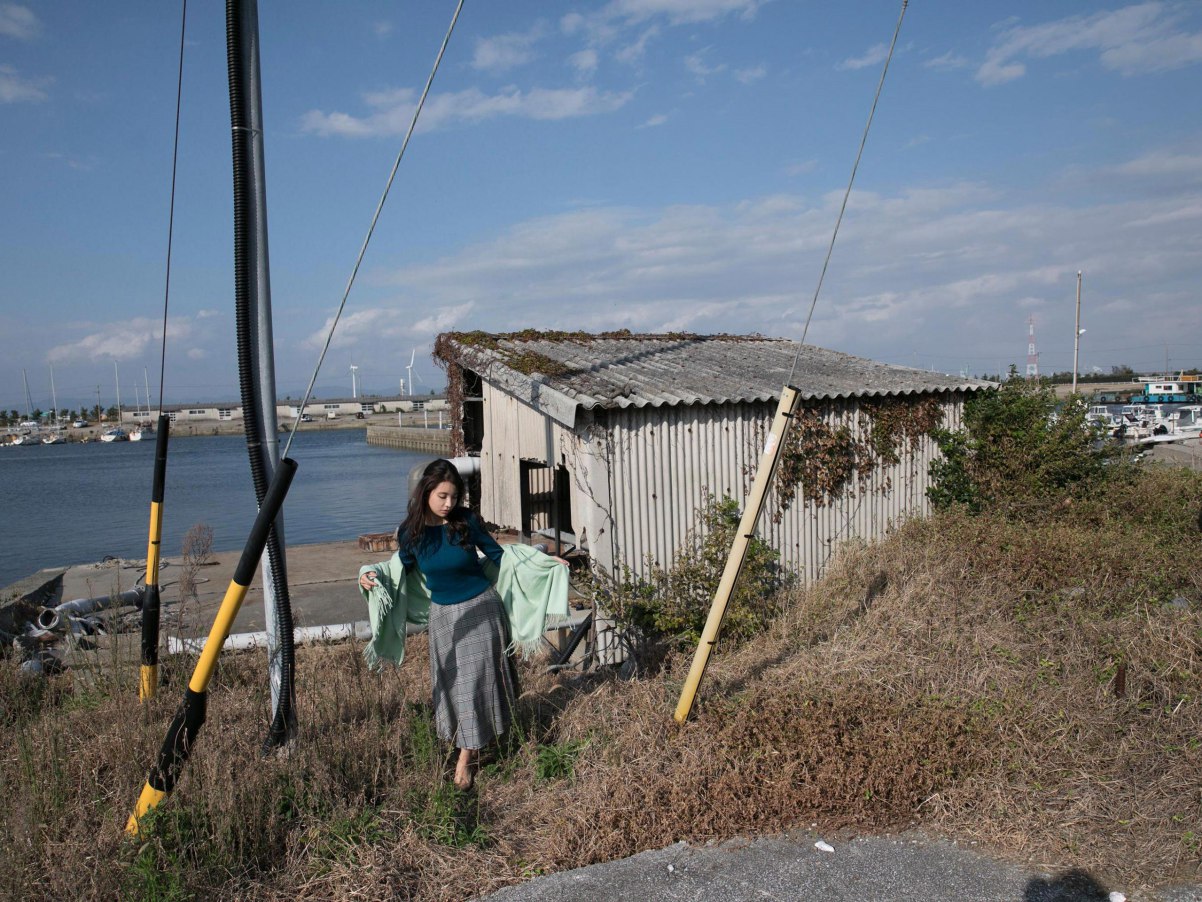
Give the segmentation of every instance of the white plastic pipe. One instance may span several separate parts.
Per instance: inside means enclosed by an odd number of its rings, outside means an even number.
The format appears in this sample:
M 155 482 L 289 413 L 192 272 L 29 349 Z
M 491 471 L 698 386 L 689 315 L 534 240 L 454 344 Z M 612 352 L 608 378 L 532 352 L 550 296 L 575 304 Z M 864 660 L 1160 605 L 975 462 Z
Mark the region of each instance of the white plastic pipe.
M 465 478 L 480 473 L 480 457 L 462 456 L 463 457 L 448 458 L 448 460 L 458 471 L 461 476 Z
M 364 640 L 371 639 L 370 621 L 359 621 L 351 623 L 294 628 L 294 643 L 299 645 L 311 643 L 341 641 L 348 639 Z M 223 644 L 222 649 L 228 651 L 267 647 L 267 633 L 263 631 L 230 635 Z M 201 653 L 206 645 L 207 638 L 182 639 L 175 637 L 168 637 L 168 653 Z M 407 634 L 425 632 L 425 625 L 406 624 Z

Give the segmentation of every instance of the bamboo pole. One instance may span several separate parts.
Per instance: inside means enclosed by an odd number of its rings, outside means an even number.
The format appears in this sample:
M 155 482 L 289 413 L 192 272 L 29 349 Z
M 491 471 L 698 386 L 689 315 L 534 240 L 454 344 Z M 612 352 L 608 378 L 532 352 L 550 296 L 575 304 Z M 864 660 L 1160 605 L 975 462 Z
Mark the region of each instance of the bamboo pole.
M 798 389 L 786 385 L 782 390 L 778 408 L 761 456 L 755 479 L 747 499 L 738 530 L 719 584 L 674 715 L 676 721 L 683 723 L 689 715 L 712 649 L 716 642 L 729 600 L 745 560 L 750 541 L 754 534 L 770 484 L 800 398 Z

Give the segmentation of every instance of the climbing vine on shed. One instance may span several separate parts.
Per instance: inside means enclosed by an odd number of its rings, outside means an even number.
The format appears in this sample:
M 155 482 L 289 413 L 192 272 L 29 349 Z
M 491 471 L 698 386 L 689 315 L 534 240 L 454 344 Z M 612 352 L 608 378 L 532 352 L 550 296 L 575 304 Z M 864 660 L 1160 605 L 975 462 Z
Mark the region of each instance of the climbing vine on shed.
M 797 496 L 821 508 L 842 496 L 851 497 L 867 490 L 872 475 L 879 465 L 892 466 L 900 462 L 902 449 L 907 443 L 912 451 L 918 448 L 923 436 L 930 436 L 943 423 L 943 410 L 937 398 L 927 397 L 920 400 L 905 398 L 878 398 L 860 399 L 858 409 L 844 408 L 835 410 L 830 417 L 831 407 L 809 406 L 800 408 L 782 450 L 775 476 L 775 483 L 779 504 L 773 518 L 778 524 Z M 886 475 L 877 488 L 883 495 L 891 486 L 891 479 Z

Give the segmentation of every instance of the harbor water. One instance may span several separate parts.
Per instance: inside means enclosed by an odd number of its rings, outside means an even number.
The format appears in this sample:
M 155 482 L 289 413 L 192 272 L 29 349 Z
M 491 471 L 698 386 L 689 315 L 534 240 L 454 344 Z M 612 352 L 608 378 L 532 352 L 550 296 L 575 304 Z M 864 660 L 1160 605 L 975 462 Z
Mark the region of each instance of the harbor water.
M 44 568 L 96 561 L 109 557 L 145 559 L 155 446 L 152 439 L 140 442 L 69 444 L 0 450 L 0 587 Z M 287 545 L 352 540 L 362 533 L 392 531 L 404 514 L 409 469 L 431 455 L 367 445 L 363 429 L 342 429 L 298 433 L 290 451 L 299 468 L 283 509 Z M 179 556 L 186 531 L 200 523 L 213 528 L 213 550 L 241 549 L 257 512 L 244 437 L 237 436 L 172 437 L 169 447 L 163 517 L 162 555 Z

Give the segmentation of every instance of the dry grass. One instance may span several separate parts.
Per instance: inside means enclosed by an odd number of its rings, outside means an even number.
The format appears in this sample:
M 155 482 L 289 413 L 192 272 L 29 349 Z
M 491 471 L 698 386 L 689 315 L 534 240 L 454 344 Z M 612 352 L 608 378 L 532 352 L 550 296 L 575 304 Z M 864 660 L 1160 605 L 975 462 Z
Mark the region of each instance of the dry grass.
M 195 894 L 252 899 L 463 899 L 542 873 L 612 859 L 681 839 L 699 841 L 810 824 L 868 832 L 913 824 L 1051 866 L 1077 866 L 1130 886 L 1199 875 L 1202 798 L 1202 590 L 1196 562 L 1202 483 L 1182 471 L 1152 470 L 1039 524 L 949 515 L 906 524 L 877 547 L 846 547 L 823 582 L 788 599 L 788 611 L 756 642 L 717 654 L 693 720 L 681 728 L 670 719 L 688 661 L 669 657 L 654 676 L 626 682 L 611 676 L 551 677 L 527 667 L 518 734 L 485 770 L 472 796 L 455 793 L 445 778 L 445 753 L 431 737 L 424 641 L 415 639 L 404 669 L 373 675 L 351 646 L 299 650 L 301 741 L 289 756 L 261 759 L 257 752 L 268 717 L 263 659 L 255 654 L 227 657 L 210 691 L 209 718 L 183 779 L 139 844 L 125 840 L 123 826 L 183 688 L 189 661 L 168 659 L 160 699 L 142 711 L 132 682 L 118 695 L 64 675 L 31 685 L 0 669 L 0 861 L 0 897 L 183 899 Z M 1164 604 L 1179 595 L 1192 603 L 1187 611 Z

